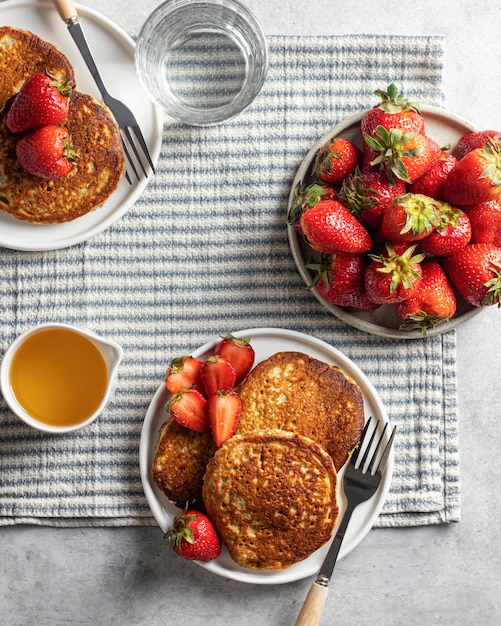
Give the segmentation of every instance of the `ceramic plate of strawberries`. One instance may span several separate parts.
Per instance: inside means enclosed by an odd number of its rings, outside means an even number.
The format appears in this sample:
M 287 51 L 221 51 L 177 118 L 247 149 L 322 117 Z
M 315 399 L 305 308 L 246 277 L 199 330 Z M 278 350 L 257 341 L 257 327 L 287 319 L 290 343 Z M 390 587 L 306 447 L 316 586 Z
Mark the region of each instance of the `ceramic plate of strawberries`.
M 400 339 L 430 337 L 449 330 L 465 322 L 489 305 L 500 304 L 501 290 L 501 132 L 479 130 L 469 122 L 440 108 L 419 106 L 409 102 L 393 84 L 386 91 L 376 90 L 380 101 L 370 110 L 352 116 L 329 131 L 312 147 L 297 172 L 290 194 L 288 212 L 288 234 L 294 261 L 307 286 L 325 307 L 348 324 L 373 334 Z

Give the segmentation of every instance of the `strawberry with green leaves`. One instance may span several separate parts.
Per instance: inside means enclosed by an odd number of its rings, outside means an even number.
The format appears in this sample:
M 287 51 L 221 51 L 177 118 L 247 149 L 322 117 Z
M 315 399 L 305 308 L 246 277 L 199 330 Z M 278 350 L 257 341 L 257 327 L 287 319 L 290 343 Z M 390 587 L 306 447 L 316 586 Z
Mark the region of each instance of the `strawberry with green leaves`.
M 354 172 L 361 159 L 361 151 L 350 141 L 341 137 L 337 137 L 332 139 L 318 150 L 313 167 L 313 173 L 323 181 L 331 185 L 339 185 L 348 176 Z
M 451 204 L 455 206 L 464 206 L 497 199 L 501 197 L 501 143 L 490 141 L 479 148 L 473 149 L 462 158 L 450 173 L 445 182 L 444 189 L 444 197 Z
M 178 556 L 190 560 L 195 560 L 206 562 L 215 559 L 220 555 L 221 549 L 221 541 L 218 533 L 211 519 L 205 514 L 199 511 L 192 509 L 187 509 L 175 518 L 170 529 L 165 534 L 165 538 L 168 539 L 172 548 Z
M 361 130 L 362 134 L 372 135 L 378 126 L 382 126 L 388 130 L 392 129 L 400 129 L 406 132 L 411 131 L 418 133 L 424 133 L 425 129 L 425 124 L 422 116 L 419 111 L 419 105 L 411 102 L 399 93 L 398 89 L 392 82 L 386 91 L 376 89 L 375 94 L 380 97 L 381 102 L 366 112 L 361 121 Z
M 345 179 L 339 192 L 338 199 L 348 210 L 358 218 L 365 227 L 371 231 L 375 231 L 380 228 L 384 212 L 397 196 L 406 192 L 405 184 L 401 181 L 396 181 L 392 185 L 384 172 L 370 171 L 361 172 L 358 168 L 353 174 Z
M 322 200 L 303 212 L 300 218 L 301 231 L 309 244 L 314 250 L 329 254 L 340 251 L 356 254 L 368 251 L 372 246 L 372 240 L 367 230 L 347 208 L 336 200 Z
M 363 310 L 369 310 L 378 308 L 378 304 L 370 301 L 366 296 L 364 280 L 367 263 L 365 255 L 360 255 L 338 252 L 332 255 L 322 255 L 320 262 L 311 261 L 307 263 L 307 267 L 316 272 L 313 282 L 321 298 L 326 301 L 337 306 L 351 307 Z
M 209 432 L 210 428 L 207 399 L 200 392 L 193 388 L 188 388 L 180 391 L 172 396 L 165 407 L 167 411 L 176 422 L 185 427 L 198 432 Z
M 181 356 L 173 359 L 167 369 L 165 380 L 167 389 L 173 394 L 177 393 L 185 389 L 193 387 L 202 393 L 204 393 L 201 375 L 201 370 L 204 362 L 191 356 Z
M 471 226 L 471 243 L 490 243 L 501 248 L 501 199 L 497 199 L 489 202 L 484 202 L 465 207 Z
M 438 324 L 449 319 L 455 314 L 457 305 L 454 291 L 441 265 L 435 259 L 427 258 L 421 262 L 422 278 L 415 293 L 407 299 L 396 304 L 396 311 L 403 321 L 400 329 L 407 330 L 420 329 L 424 337 L 427 330 L 433 328 Z
M 415 242 L 425 238 L 434 230 L 439 221 L 442 208 L 442 203 L 430 197 L 419 194 L 407 193 L 397 197 L 384 213 L 381 228 L 382 236 L 387 240 L 393 243 Z
M 469 303 L 475 306 L 501 305 L 501 248 L 488 243 L 472 243 L 442 260 L 442 264 L 450 279 L 460 295 Z
M 47 125 L 37 129 L 21 137 L 16 144 L 16 154 L 21 167 L 32 175 L 45 179 L 55 179 L 69 174 L 74 168 L 78 154 L 73 147 L 68 130 L 58 125 Z
M 460 160 L 469 152 L 475 149 L 483 147 L 485 144 L 493 141 L 497 143 L 501 142 L 501 132 L 492 130 L 486 130 L 482 131 L 477 131 L 466 134 L 460 138 L 454 150 L 454 155 Z
M 229 390 L 221 390 L 210 396 L 208 402 L 209 423 L 215 444 L 219 447 L 235 434 L 240 419 L 241 411 L 241 402 L 240 397 L 236 392 Z
M 297 232 L 302 235 L 300 220 L 301 215 L 306 209 L 314 206 L 322 200 L 337 200 L 337 191 L 331 187 L 322 184 L 314 183 L 306 186 L 299 182 L 294 189 L 294 198 L 291 204 L 288 215 L 288 223 L 293 224 Z
M 437 164 L 432 167 L 410 185 L 408 189 L 411 193 L 416 193 L 426 195 L 438 199 L 444 199 L 444 194 L 443 189 L 447 178 L 452 170 L 456 165 L 458 161 L 454 155 L 443 149 L 440 158 Z
M 432 233 L 419 242 L 422 249 L 428 253 L 440 257 L 448 256 L 455 251 L 464 247 L 470 242 L 472 229 L 468 216 L 460 209 L 452 207 L 448 204 L 444 203 L 440 212 L 439 219 Z
M 409 246 L 400 244 L 394 247 L 391 243 L 386 243 L 386 251 L 379 255 L 369 254 L 371 260 L 367 267 L 365 274 L 365 290 L 368 298 L 375 303 L 384 304 L 393 304 L 404 300 L 412 296 L 417 290 L 422 279 L 422 272 L 421 263 L 424 258 L 423 254 L 414 254 L 417 245 Z
M 215 347 L 214 354 L 220 356 L 231 364 L 235 372 L 235 385 L 240 384 L 245 378 L 252 368 L 255 360 L 255 353 L 254 349 L 250 344 L 250 338 L 238 338 L 230 333 L 226 333 L 222 338 L 221 342 Z
M 73 87 L 67 83 L 62 83 L 48 73 L 39 72 L 27 79 L 14 99 L 11 107 L 7 115 L 7 127 L 11 133 L 21 133 L 47 125 L 54 125 L 64 120 L 68 113 L 69 107 L 69 97 Z
M 400 129 L 393 128 L 389 130 L 379 125 L 372 134 L 364 133 L 363 137 L 367 150 L 364 158 L 369 161 L 371 167 L 385 171 L 391 183 L 398 179 L 406 183 L 411 183 L 415 181 L 439 162 L 442 151 L 439 145 L 432 139 L 426 135 L 412 131 L 406 132 Z

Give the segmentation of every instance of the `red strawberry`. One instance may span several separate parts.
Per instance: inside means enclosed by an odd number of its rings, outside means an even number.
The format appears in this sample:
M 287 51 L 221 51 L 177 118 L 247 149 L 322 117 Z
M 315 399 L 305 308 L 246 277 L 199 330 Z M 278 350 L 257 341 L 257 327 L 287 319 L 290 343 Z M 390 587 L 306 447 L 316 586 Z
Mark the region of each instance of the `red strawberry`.
M 470 206 L 464 208 L 470 221 L 472 233 L 470 243 L 490 243 L 501 248 L 501 199 L 480 203 Z
M 423 134 L 412 132 L 405 132 L 400 129 L 392 129 L 388 130 L 382 126 L 378 126 L 372 135 L 363 134 L 364 141 L 368 148 L 376 156 L 371 160 L 370 165 L 386 172 L 391 184 L 397 179 L 411 184 L 420 177 L 428 170 L 439 162 L 442 150 L 439 145 L 429 137 Z
M 198 432 L 210 432 L 210 427 L 208 413 L 208 407 L 206 398 L 196 389 L 185 389 L 173 395 L 166 406 L 166 411 L 169 412 L 173 419 L 181 425 Z
M 352 174 L 358 165 L 361 158 L 361 152 L 354 144 L 345 138 L 338 137 L 329 141 L 318 151 L 313 168 L 313 173 L 317 175 L 321 180 L 332 185 L 339 185 L 348 175 Z
M 57 124 L 67 116 L 69 107 L 69 97 L 71 93 L 71 86 L 67 83 L 63 84 L 48 73 L 38 73 L 27 79 L 14 99 L 7 116 L 7 128 L 14 133 L 18 133 L 48 125 Z
M 501 249 L 488 243 L 476 243 L 468 245 L 464 248 L 443 259 L 442 263 L 453 284 L 459 293 L 466 301 L 475 306 L 501 305 Z
M 423 275 L 422 279 L 414 295 L 403 301 L 396 304 L 397 313 L 404 321 L 401 328 L 405 330 L 420 329 L 424 337 L 426 330 L 433 327 L 441 321 L 451 318 L 456 310 L 456 297 L 446 274 L 438 262 L 433 259 L 425 259 L 421 264 Z
M 447 256 L 459 249 L 466 246 L 469 242 L 471 237 L 471 228 L 470 221 L 467 215 L 459 209 L 451 207 L 449 204 L 444 204 L 440 214 L 439 220 L 433 232 L 419 242 L 421 247 L 424 251 L 439 257 Z
M 369 301 L 365 293 L 364 279 L 367 262 L 363 255 L 355 255 L 339 252 L 331 256 L 327 255 L 320 263 L 307 262 L 307 267 L 317 272 L 314 283 L 320 296 L 326 301 L 338 306 L 353 307 L 366 310 L 378 308 L 379 304 Z
M 236 377 L 235 386 L 242 382 L 252 368 L 255 357 L 255 352 L 253 348 L 250 344 L 250 338 L 240 338 L 234 337 L 231 333 L 227 333 L 219 344 L 215 347 L 215 354 L 220 356 L 229 362 L 233 367 Z
M 371 230 L 376 230 L 380 227 L 385 209 L 392 203 L 395 198 L 406 191 L 405 184 L 397 180 L 392 186 L 384 172 L 368 171 L 362 173 L 357 169 L 354 174 L 346 178 L 338 195 L 338 199 L 353 214 L 358 217 L 365 227 Z
M 455 156 L 442 149 L 442 154 L 438 163 L 426 172 L 409 186 L 408 190 L 412 193 L 417 193 L 429 196 L 438 199 L 443 199 L 443 188 L 446 180 L 449 174 L 458 162 Z
M 501 132 L 490 130 L 483 131 L 478 131 L 466 134 L 460 138 L 454 150 L 454 154 L 459 161 L 469 152 L 477 148 L 483 147 L 483 145 L 491 140 L 497 143 L 501 142 Z
M 304 211 L 300 218 L 302 232 L 312 248 L 328 254 L 339 251 L 351 253 L 359 253 L 367 251 L 372 247 L 372 240 L 367 230 L 340 202 L 333 200 L 323 200 Z
M 403 245 L 395 248 L 390 243 L 386 243 L 386 251 L 380 255 L 369 254 L 371 260 L 365 272 L 365 286 L 367 297 L 373 302 L 382 304 L 387 303 L 395 303 L 406 299 L 413 295 L 417 289 L 422 278 L 422 270 L 420 264 L 424 258 L 424 254 L 413 255 L 416 245 L 403 249 Z
M 219 391 L 208 398 L 208 404 L 209 418 L 212 435 L 217 446 L 220 447 L 224 442 L 235 434 L 240 419 L 241 411 L 241 401 L 239 395 L 233 391 Z
M 71 144 L 71 139 L 67 129 L 54 125 L 48 125 L 40 128 L 20 138 L 16 145 L 16 154 L 20 164 L 27 172 L 35 176 L 46 179 L 53 179 L 61 177 L 69 173 L 73 169 L 77 154 Z
M 219 355 L 213 355 L 208 357 L 203 366 L 201 371 L 202 381 L 207 398 L 221 390 L 230 390 L 235 386 L 236 378 L 235 369 L 231 363 Z
M 202 561 L 206 562 L 214 559 L 218 557 L 221 551 L 221 541 L 214 525 L 210 518 L 206 515 L 197 510 L 189 509 L 177 516 L 174 520 L 172 526 L 165 535 L 174 551 L 180 556 L 185 559 Z
M 482 147 L 469 151 L 456 165 L 447 178 L 444 187 L 444 197 L 451 204 L 457 206 L 463 206 L 496 199 L 501 197 L 501 143 L 489 142 Z
M 430 197 L 419 194 L 406 193 L 396 198 L 393 203 L 386 210 L 383 216 L 381 231 L 384 238 L 393 243 L 402 242 L 411 242 L 423 239 L 433 231 L 439 220 L 442 204 Z
M 401 94 L 400 95 L 397 88 L 392 82 L 389 86 L 386 92 L 381 90 L 376 90 L 375 94 L 381 98 L 381 103 L 369 110 L 364 116 L 361 122 L 361 133 L 372 135 L 378 126 L 382 126 L 388 130 L 392 128 L 419 133 L 424 133 L 425 126 L 423 118 L 419 112 L 419 106 L 409 101 Z
M 294 190 L 294 199 L 289 210 L 288 218 L 288 222 L 295 225 L 296 229 L 302 234 L 299 219 L 303 211 L 312 207 L 322 200 L 335 200 L 337 197 L 337 193 L 333 188 L 319 184 L 312 184 L 308 186 L 297 184 Z
M 166 372 L 166 388 L 173 394 L 185 389 L 192 387 L 203 393 L 203 386 L 201 378 L 201 370 L 203 365 L 202 361 L 190 356 L 181 356 L 173 359 Z

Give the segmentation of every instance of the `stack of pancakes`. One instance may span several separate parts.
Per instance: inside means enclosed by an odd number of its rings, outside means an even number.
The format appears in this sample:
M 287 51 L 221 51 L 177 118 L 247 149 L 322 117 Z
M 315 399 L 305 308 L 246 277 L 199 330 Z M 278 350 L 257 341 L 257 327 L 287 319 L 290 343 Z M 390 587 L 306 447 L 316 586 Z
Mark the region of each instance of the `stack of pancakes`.
M 68 81 L 75 86 L 74 71 L 68 59 L 53 45 L 29 32 L 5 26 L 0 28 L 0 209 L 18 219 L 39 224 L 48 224 L 66 222 L 82 216 L 102 205 L 116 189 L 124 172 L 124 159 L 119 129 L 109 109 L 86 94 L 73 90 L 71 97 L 68 116 L 60 125 L 68 129 L 74 146 L 79 156 L 76 165 L 70 173 L 60 178 L 48 181 L 31 175 L 21 168 L 15 155 L 16 136 L 9 132 L 6 126 L 6 117 L 13 98 L 22 87 L 27 78 L 38 72 L 47 71 L 63 82 Z
M 363 398 L 359 387 L 338 368 L 298 352 L 279 352 L 255 366 L 238 390 L 243 406 L 236 435 L 217 449 L 210 433 L 195 433 L 168 420 L 161 429 L 152 470 L 154 481 L 173 503 L 182 508 L 188 503 L 204 508 L 213 520 L 234 561 L 242 566 L 254 569 L 282 569 L 307 557 L 326 542 L 332 534 L 337 517 L 337 474 L 358 441 L 364 424 Z

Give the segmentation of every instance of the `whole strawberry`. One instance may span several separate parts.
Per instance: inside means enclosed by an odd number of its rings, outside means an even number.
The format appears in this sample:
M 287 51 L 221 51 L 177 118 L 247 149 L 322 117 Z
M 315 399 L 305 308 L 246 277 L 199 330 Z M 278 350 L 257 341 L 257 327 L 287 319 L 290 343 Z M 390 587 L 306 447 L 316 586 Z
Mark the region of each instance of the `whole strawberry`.
M 13 133 L 19 133 L 38 128 L 45 125 L 50 125 L 59 123 L 67 116 L 69 107 L 69 98 L 72 89 L 70 85 L 61 83 L 48 73 L 37 73 L 27 79 L 14 99 L 11 107 L 7 115 L 7 128 Z
M 432 198 L 419 194 L 408 193 L 397 197 L 394 201 L 385 211 L 382 222 L 381 231 L 384 238 L 393 243 L 415 242 L 425 238 L 434 230 L 439 221 L 442 208 L 442 203 Z
M 483 131 L 478 131 L 466 134 L 460 138 L 454 150 L 454 155 L 460 160 L 469 152 L 477 148 L 483 147 L 485 143 L 487 143 L 491 140 L 497 143 L 501 142 L 501 132 L 492 130 L 485 130 Z
M 317 175 L 321 180 L 331 185 L 339 185 L 348 176 L 353 173 L 358 165 L 361 158 L 361 152 L 352 142 L 344 138 L 338 137 L 329 141 L 318 151 L 313 168 L 313 173 Z
M 462 210 L 452 207 L 444 202 L 438 222 L 433 232 L 429 235 L 420 241 L 420 245 L 423 250 L 438 257 L 448 256 L 455 251 L 464 247 L 470 242 L 472 229 L 469 218 Z
M 301 229 L 310 246 L 315 250 L 329 254 L 339 251 L 351 253 L 360 253 L 368 251 L 372 246 L 372 240 L 366 228 L 339 202 L 335 200 L 323 200 L 312 207 L 305 210 L 302 214 L 300 219 Z
M 78 155 L 71 143 L 71 138 L 68 131 L 63 127 L 55 125 L 47 125 L 21 137 L 16 144 L 16 155 L 21 166 L 29 173 L 35 176 L 46 179 L 55 179 L 67 175 L 73 168 Z
M 466 301 L 475 306 L 484 306 L 495 305 L 500 306 L 501 302 L 501 249 L 491 244 L 485 243 L 467 244 L 466 247 L 443 259 L 442 263 L 451 281 L 459 293 Z
M 378 126 L 382 126 L 388 130 L 392 129 L 400 129 L 404 131 L 412 131 L 418 133 L 424 133 L 425 126 L 423 117 L 420 114 L 418 105 L 409 101 L 403 95 L 399 93 L 398 89 L 392 82 L 386 91 L 376 89 L 375 94 L 380 97 L 381 102 L 368 111 L 364 116 L 361 122 L 361 133 L 372 135 Z
M 441 265 L 435 259 L 427 258 L 422 261 L 421 266 L 423 277 L 415 293 L 407 299 L 396 304 L 396 311 L 403 321 L 400 329 L 407 330 L 420 329 L 424 337 L 427 330 L 433 328 L 439 323 L 450 319 L 456 311 L 456 298 L 452 287 Z
M 481 147 L 468 152 L 451 171 L 444 184 L 444 197 L 451 204 L 455 206 L 463 206 L 496 199 L 501 197 L 501 143 L 490 141 Z
M 170 544 L 173 549 L 180 557 L 191 560 L 196 560 L 206 562 L 214 559 L 218 557 L 221 551 L 221 541 L 214 525 L 210 518 L 202 512 L 193 509 L 189 509 L 177 516 L 174 520 L 171 528 L 165 534 L 165 538 L 169 539 Z
M 364 255 L 351 254 L 339 252 L 332 255 L 323 255 L 320 263 L 312 262 L 307 263 L 308 268 L 317 272 L 313 282 L 321 298 L 328 302 L 337 306 L 352 307 L 363 310 L 369 310 L 378 308 L 378 304 L 370 301 L 365 294 L 365 285 L 364 280 L 367 261 Z
M 382 126 L 378 126 L 372 134 L 364 133 L 363 138 L 369 152 L 364 155 L 364 159 L 370 159 L 370 165 L 386 172 L 391 184 L 397 179 L 411 184 L 439 162 L 442 151 L 439 145 L 431 138 L 423 134 L 411 131 L 405 132 L 400 129 L 392 129 L 388 130 Z
M 413 255 L 416 245 L 408 247 L 402 245 L 393 247 L 390 243 L 386 243 L 386 251 L 379 255 L 370 254 L 371 261 L 367 267 L 365 274 L 365 288 L 367 296 L 371 301 L 381 304 L 389 304 L 402 301 L 412 296 L 418 288 L 419 284 L 422 279 L 422 271 L 420 263 L 424 258 L 423 254 Z
M 471 243 L 490 243 L 501 249 L 501 199 L 480 203 L 471 206 L 465 207 L 471 226 Z
M 401 181 L 395 181 L 394 185 L 389 182 L 388 178 L 384 172 L 372 171 L 361 172 L 358 168 L 353 174 L 344 180 L 337 199 L 353 214 L 361 221 L 363 225 L 371 231 L 379 230 L 385 210 L 393 201 L 396 197 L 406 192 L 405 184 Z
M 306 186 L 300 183 L 294 188 L 294 198 L 292 202 L 288 214 L 288 223 L 293 224 L 296 230 L 299 234 L 303 235 L 301 228 L 300 219 L 302 213 L 308 208 L 312 207 L 322 200 L 337 200 L 337 191 L 331 187 L 321 184 L 314 183 Z
M 436 199 L 444 199 L 444 194 L 443 189 L 447 178 L 452 170 L 458 162 L 457 158 L 449 152 L 443 150 L 440 159 L 436 165 L 432 167 L 420 177 L 410 185 L 408 190 L 412 193 L 416 193 L 426 195 Z

